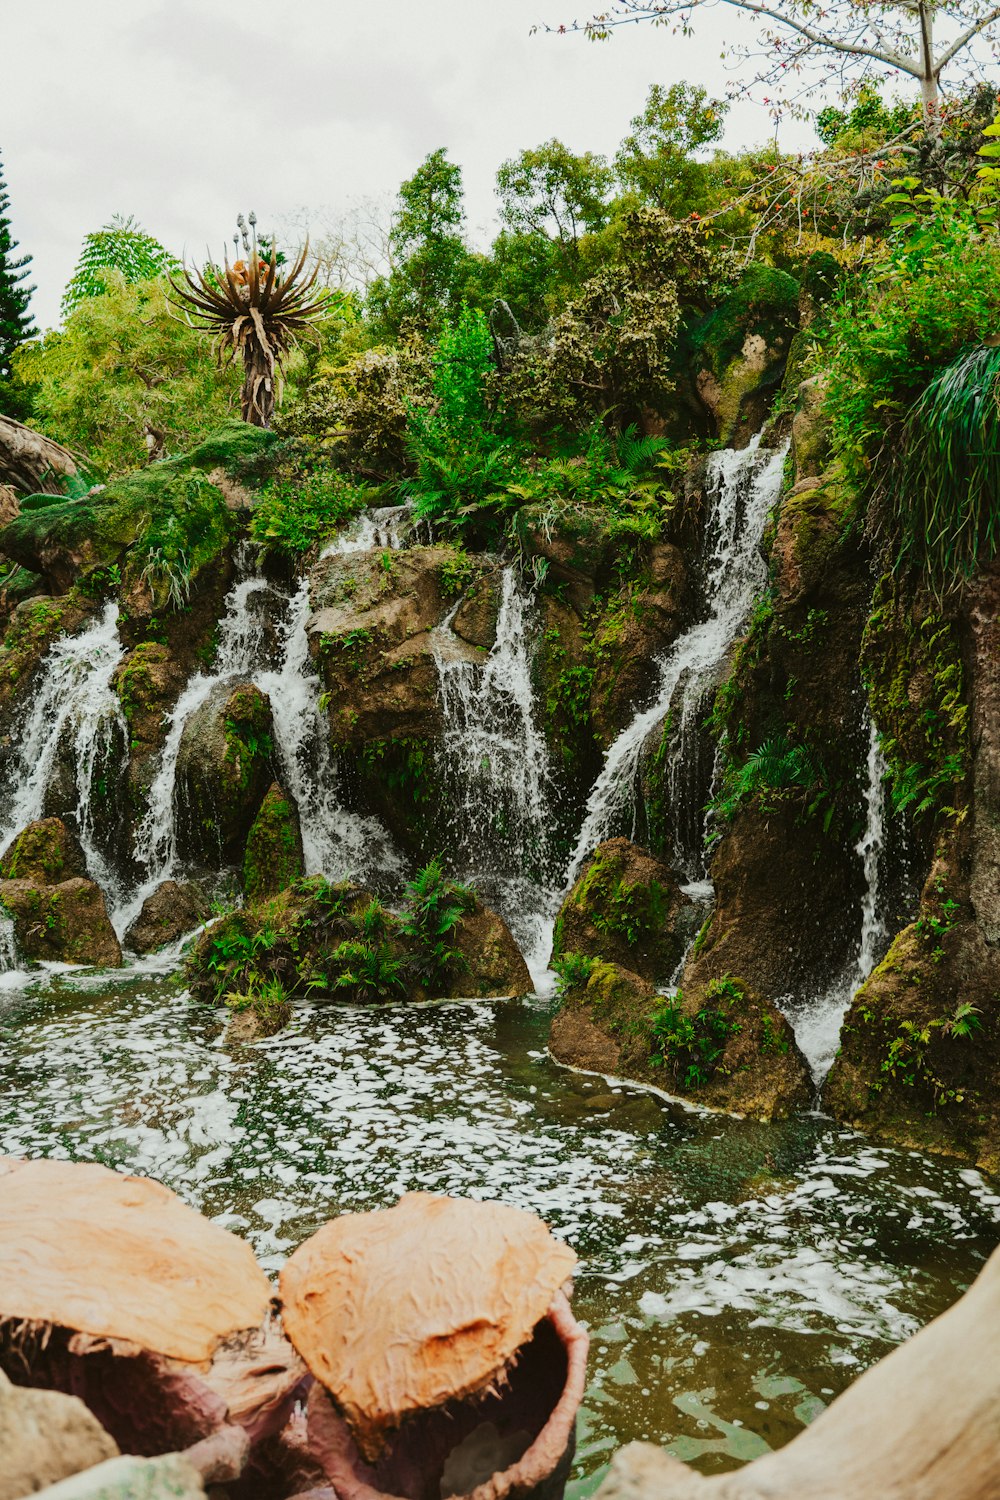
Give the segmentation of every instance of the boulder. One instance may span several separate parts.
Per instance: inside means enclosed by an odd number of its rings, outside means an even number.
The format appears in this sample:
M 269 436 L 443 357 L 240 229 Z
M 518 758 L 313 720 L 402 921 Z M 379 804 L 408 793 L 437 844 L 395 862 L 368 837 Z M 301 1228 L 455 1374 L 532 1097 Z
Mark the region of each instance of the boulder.
M 78 1397 L 53 1391 L 32 1389 L 13 1385 L 0 1369 L 0 1500 L 16 1500 L 119 1455 L 116 1443 Z
M 47 1500 L 204 1500 L 206 1493 L 200 1474 L 182 1454 L 170 1454 L 160 1457 L 148 1458 L 125 1456 L 109 1461 L 42 1491 Z
M 649 571 L 639 581 L 631 583 L 611 595 L 598 622 L 594 625 L 592 652 L 594 668 L 591 696 L 591 716 L 600 741 L 606 749 L 631 719 L 638 704 L 651 699 L 660 680 L 658 662 L 676 638 L 683 623 L 687 592 L 687 571 L 681 549 L 669 543 L 658 543 L 650 549 Z
M 309 575 L 313 613 L 308 623 L 310 649 L 319 666 L 328 693 L 331 737 L 336 746 L 359 748 L 392 740 L 424 738 L 440 734 L 441 722 L 432 632 L 451 607 L 448 573 L 454 566 L 454 550 L 446 547 L 415 547 L 402 552 L 375 550 L 322 558 Z
M 39 884 L 27 879 L 0 880 L 0 904 L 8 910 L 13 920 L 19 953 L 28 959 L 69 962 L 104 967 L 119 967 L 122 961 L 121 949 L 108 915 L 103 893 L 95 883 L 86 879 L 76 877 L 54 884 Z
M 495 644 L 498 615 L 500 607 L 500 581 L 499 570 L 495 569 L 480 574 L 459 604 L 451 623 L 452 631 L 468 644 L 487 651 Z
M 605 580 L 618 549 L 609 532 L 604 514 L 600 507 L 567 500 L 557 503 L 539 503 L 523 506 L 517 511 L 514 522 L 517 539 L 525 558 L 537 558 L 546 564 L 546 579 L 563 586 L 569 604 L 582 618 L 593 602 L 600 582 Z
M 29 881 L 43 885 L 57 884 L 67 879 L 87 876 L 86 863 L 78 839 L 60 818 L 51 817 L 33 822 L 17 835 L 0 859 L 0 879 Z
M 182 882 L 168 880 L 163 882 L 145 899 L 139 914 L 125 933 L 125 945 L 138 953 L 148 953 L 176 941 L 191 931 L 207 918 L 210 908 L 203 889 L 197 882 Z
M 248 835 L 272 780 L 273 730 L 270 701 L 255 685 L 221 683 L 185 724 L 178 755 L 177 782 L 182 815 L 179 821 L 179 845 L 182 856 L 211 866 L 242 863 Z
M 243 868 L 245 892 L 248 900 L 271 895 L 290 885 L 305 873 L 304 857 L 298 812 L 293 801 L 284 792 L 278 782 L 273 782 L 267 792 L 248 836 Z
M 530 994 L 534 988 L 526 963 L 508 927 L 497 913 L 477 901 L 474 909 L 463 916 L 450 941 L 461 956 L 447 991 L 450 996 L 485 998 Z
M 601 961 L 578 966 L 551 1029 L 549 1048 L 557 1061 L 577 1068 L 655 1085 L 676 1096 L 688 1098 L 707 1107 L 765 1119 L 783 1117 L 809 1104 L 808 1071 L 786 1020 L 774 1006 L 729 975 L 698 994 L 664 997 L 646 980 L 617 965 Z
M 590 857 L 562 904 L 555 924 L 553 958 L 573 952 L 610 961 L 652 982 L 666 982 L 672 976 L 700 922 L 699 909 L 682 893 L 669 867 L 646 850 L 622 837 L 602 842 Z

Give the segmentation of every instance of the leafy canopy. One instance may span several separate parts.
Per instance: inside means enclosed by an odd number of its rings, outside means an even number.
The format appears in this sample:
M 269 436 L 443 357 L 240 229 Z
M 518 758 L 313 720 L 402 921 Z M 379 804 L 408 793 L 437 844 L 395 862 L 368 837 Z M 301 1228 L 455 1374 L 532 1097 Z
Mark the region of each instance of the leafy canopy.
M 178 262 L 162 244 L 144 231 L 132 216 L 115 215 L 108 224 L 86 236 L 76 268 L 65 290 L 62 301 L 62 313 L 65 318 L 85 300 L 102 295 L 108 290 L 113 272 L 118 274 L 127 284 L 148 281 L 177 268 Z

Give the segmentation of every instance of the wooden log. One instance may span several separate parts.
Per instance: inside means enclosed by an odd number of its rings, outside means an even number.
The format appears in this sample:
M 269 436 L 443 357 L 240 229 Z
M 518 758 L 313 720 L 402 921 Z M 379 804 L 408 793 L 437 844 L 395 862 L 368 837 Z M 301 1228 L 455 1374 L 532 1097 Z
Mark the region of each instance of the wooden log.
M 5 484 L 22 493 L 62 493 L 61 479 L 76 477 L 78 471 L 77 462 L 69 451 L 57 443 L 10 417 L 0 415 L 0 484 Z

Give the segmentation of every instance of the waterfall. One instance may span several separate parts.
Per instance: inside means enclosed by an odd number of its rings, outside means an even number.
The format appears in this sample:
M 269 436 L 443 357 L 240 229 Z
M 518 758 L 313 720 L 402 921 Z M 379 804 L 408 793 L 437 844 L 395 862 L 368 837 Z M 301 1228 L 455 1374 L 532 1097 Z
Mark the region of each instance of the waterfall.
M 252 678 L 265 648 L 265 629 L 262 611 L 251 608 L 251 603 L 274 590 L 262 577 L 251 576 L 238 582 L 228 593 L 221 622 L 214 670 L 194 673 L 167 719 L 167 733 L 157 769 L 151 783 L 146 812 L 136 831 L 135 856 L 147 873 L 147 879 L 133 897 L 123 918 L 125 925 L 138 913 L 143 901 L 158 884 L 174 872 L 177 855 L 177 830 L 175 800 L 178 761 L 184 729 L 195 712 L 203 705 L 217 686 L 227 681 L 246 681 Z
M 376 507 L 361 514 L 322 551 L 320 559 L 335 555 L 348 555 L 377 548 L 398 549 L 406 546 L 414 539 L 417 529 L 411 503 L 396 506 Z
M 619 830 L 630 812 L 634 837 L 638 773 L 647 739 L 673 706 L 681 734 L 671 754 L 671 785 L 680 793 L 691 764 L 692 747 L 700 736 L 701 716 L 696 711 L 719 672 L 766 579 L 766 568 L 758 548 L 769 515 L 780 494 L 787 446 L 771 451 L 759 448 L 759 438 L 742 450 L 723 450 L 708 459 L 708 491 L 710 507 L 703 546 L 707 614 L 682 633 L 658 664 L 660 680 L 653 705 L 637 714 L 611 746 L 588 801 L 585 819 L 566 873 L 566 884 L 570 885 L 595 846 Z M 694 806 L 700 832 L 704 794 L 697 794 Z M 692 879 L 701 872 L 689 868 Z
M 268 696 L 272 708 L 275 747 L 285 789 L 295 801 L 299 812 L 307 873 L 324 873 L 330 878 L 366 878 L 377 871 L 400 875 L 403 867 L 387 832 L 376 819 L 346 812 L 337 797 L 336 772 L 318 702 L 322 684 L 312 671 L 305 625 L 309 614 L 308 580 L 303 579 L 291 599 L 265 578 L 254 575 L 239 580 L 226 597 L 214 667 L 210 672 L 199 671 L 190 679 L 167 722 L 167 735 L 150 791 L 147 811 L 136 833 L 136 855 L 147 875 L 118 924 L 125 928 L 157 885 L 177 872 L 177 831 L 176 804 L 178 763 L 185 726 L 220 684 L 250 682 Z M 267 613 L 284 617 L 279 627 L 280 659 L 274 668 L 268 662 Z
M 117 748 L 128 743 L 127 727 L 111 679 L 124 653 L 117 629 L 118 604 L 114 600 L 78 634 L 59 638 L 46 653 L 26 715 L 13 737 L 17 745 L 4 770 L 5 790 L 0 801 L 0 851 L 29 823 L 44 816 L 46 795 L 62 754 L 72 759 L 76 785 L 75 821 L 90 875 L 114 898 L 121 892 L 118 879 L 101 847 L 98 822 L 102 774 L 110 766 Z
M 869 715 L 867 721 L 868 744 L 864 801 L 866 818 L 864 831 L 854 850 L 862 862 L 865 887 L 861 907 L 860 928 L 856 952 L 847 970 L 819 999 L 792 1001 L 783 1006 L 794 1028 L 797 1042 L 808 1062 L 817 1086 L 823 1081 L 833 1062 L 839 1043 L 841 1025 L 855 993 L 868 977 L 883 955 L 888 932 L 884 912 L 885 906 L 883 880 L 886 837 L 886 784 L 887 768 L 876 727 Z
M 18 968 L 18 957 L 13 920 L 4 908 L 0 907 L 0 973 L 10 973 Z
M 332 878 L 348 876 L 369 877 L 375 873 L 402 875 L 403 865 L 388 833 L 376 817 L 344 812 L 337 795 L 337 775 L 323 719 L 318 707 L 322 684 L 312 670 L 305 627 L 310 611 L 308 579 L 303 579 L 289 606 L 283 633 L 281 663 L 276 671 L 255 673 L 253 680 L 271 702 L 276 745 L 285 789 L 297 804 L 307 873 L 325 873 Z
M 514 567 L 503 570 L 495 642 L 485 661 L 475 660 L 449 630 L 451 615 L 436 632 L 433 643 L 445 729 L 438 760 L 452 834 L 449 855 L 508 922 L 537 980 L 545 971 L 548 955 L 546 916 L 558 896 L 550 844 L 552 774 L 546 742 L 536 720 L 531 676 L 532 598 L 519 583 Z

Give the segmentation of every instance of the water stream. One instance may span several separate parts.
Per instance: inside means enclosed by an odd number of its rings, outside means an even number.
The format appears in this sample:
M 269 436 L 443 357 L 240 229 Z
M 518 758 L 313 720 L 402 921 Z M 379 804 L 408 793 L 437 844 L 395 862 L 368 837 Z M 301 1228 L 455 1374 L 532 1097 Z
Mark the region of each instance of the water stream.
M 27 824 L 46 815 L 46 797 L 64 759 L 75 780 L 77 802 L 74 811 L 77 832 L 90 870 L 112 903 L 121 898 L 122 886 L 100 834 L 99 819 L 105 810 L 100 783 L 129 738 L 120 703 L 111 685 L 113 674 L 125 652 L 117 630 L 118 605 L 113 601 L 78 633 L 59 637 L 44 656 L 27 708 L 10 736 L 10 747 L 3 755 L 0 801 L 0 853 Z
M 884 867 L 887 832 L 886 801 L 887 768 L 875 724 L 869 715 L 867 721 L 868 746 L 865 767 L 865 827 L 855 851 L 861 861 L 864 881 L 857 946 L 844 974 L 838 976 L 820 997 L 790 998 L 780 1002 L 793 1026 L 798 1044 L 809 1065 L 817 1088 L 823 1083 L 837 1053 L 842 1023 L 854 995 L 883 956 L 889 935 L 885 912 Z
M 449 812 L 449 861 L 504 917 L 522 948 L 536 984 L 542 985 L 551 946 L 551 925 L 560 893 L 551 844 L 554 786 L 547 746 L 537 720 L 531 676 L 531 649 L 534 632 L 534 603 L 512 566 L 502 572 L 495 643 L 485 660 L 478 660 L 473 649 L 461 646 L 450 629 L 450 617 L 435 633 L 435 654 L 445 731 L 437 759 L 442 795 Z
M 252 1048 L 226 1049 L 223 1014 L 191 1002 L 147 967 L 132 975 L 47 977 L 34 994 L 0 997 L 0 1153 L 94 1160 L 161 1179 L 197 1207 L 249 1240 L 270 1272 L 329 1215 L 387 1205 L 410 1188 L 505 1200 L 541 1213 L 582 1257 L 574 1305 L 594 1336 L 572 1495 L 591 1491 L 615 1446 L 637 1437 L 661 1443 L 707 1472 L 729 1468 L 789 1439 L 869 1364 L 956 1298 L 996 1243 L 1000 1199 L 974 1170 L 881 1146 L 815 1115 L 769 1126 L 681 1109 L 645 1091 L 561 1070 L 547 1057 L 548 1006 L 502 1002 L 359 1008 L 298 1003 L 290 1029 Z
M 780 492 L 787 446 L 774 451 L 763 450 L 755 440 L 747 449 L 718 451 L 708 459 L 708 496 L 710 504 L 703 543 L 706 613 L 681 634 L 659 664 L 660 681 L 653 704 L 637 714 L 609 748 L 603 767 L 588 800 L 585 819 L 569 862 L 566 880 L 570 884 L 595 846 L 623 828 L 630 819 L 635 834 L 638 773 L 649 737 L 672 709 L 683 732 L 675 759 L 675 783 L 680 787 L 683 767 L 691 763 L 690 750 L 695 715 L 690 711 L 704 700 L 707 685 L 715 680 L 766 579 L 766 569 L 759 550 L 764 527 Z M 700 815 L 695 849 L 680 849 L 680 865 L 691 880 L 703 875 Z M 702 809 L 707 788 L 695 799 L 695 808 Z

